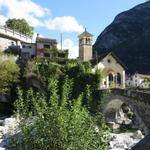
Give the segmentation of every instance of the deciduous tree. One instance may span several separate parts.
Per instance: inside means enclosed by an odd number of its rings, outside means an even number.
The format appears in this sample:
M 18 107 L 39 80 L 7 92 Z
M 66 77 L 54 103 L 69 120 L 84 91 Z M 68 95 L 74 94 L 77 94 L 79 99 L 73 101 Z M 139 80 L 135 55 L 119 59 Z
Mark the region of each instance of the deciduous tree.
M 19 68 L 17 64 L 15 62 L 15 57 L 10 55 L 2 54 L 4 53 L 0 52 L 0 94 L 5 93 L 12 84 L 17 82 L 19 77 Z
M 33 27 L 29 25 L 25 19 L 18 19 L 12 18 L 14 19 L 8 19 L 6 22 L 6 26 L 16 31 L 26 35 L 29 36 L 33 36 Z

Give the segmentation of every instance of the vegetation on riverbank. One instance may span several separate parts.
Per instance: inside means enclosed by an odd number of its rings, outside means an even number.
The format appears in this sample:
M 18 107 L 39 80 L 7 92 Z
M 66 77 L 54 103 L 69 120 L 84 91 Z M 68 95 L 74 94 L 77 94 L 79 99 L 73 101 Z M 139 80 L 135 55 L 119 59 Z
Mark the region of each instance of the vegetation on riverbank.
M 48 63 L 47 61 L 39 62 L 36 60 L 28 63 L 21 74 L 19 86 L 17 94 L 18 95 L 14 105 L 15 109 L 15 114 L 19 116 L 20 120 L 19 127 L 20 132 L 10 138 L 8 149 L 15 150 L 19 149 L 28 150 L 47 150 L 51 149 L 58 150 L 75 150 L 73 149 L 81 150 L 79 149 L 88 150 L 106 150 L 109 138 L 109 129 L 100 110 L 100 103 L 103 97 L 97 90 L 99 86 L 101 79 L 101 71 L 98 71 L 95 73 L 92 72 L 92 68 L 90 63 L 69 62 L 64 65 L 60 65 L 52 63 Z

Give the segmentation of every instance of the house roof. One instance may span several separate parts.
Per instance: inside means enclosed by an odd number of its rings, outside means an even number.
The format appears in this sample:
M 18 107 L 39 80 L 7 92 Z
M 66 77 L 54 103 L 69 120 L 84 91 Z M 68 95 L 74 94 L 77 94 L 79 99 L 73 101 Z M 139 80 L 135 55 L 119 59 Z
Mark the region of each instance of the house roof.
M 57 43 L 56 39 L 45 38 L 37 37 L 36 40 L 36 42 L 49 43 Z
M 141 78 L 148 79 L 150 79 L 150 75 L 146 74 L 141 74 L 137 73 L 133 75 L 137 75 Z
M 86 28 L 85 27 L 85 31 L 78 36 L 79 38 L 84 37 L 92 37 L 93 35 L 91 33 L 87 32 Z
M 112 52 L 106 52 L 108 53 L 104 53 L 98 56 L 98 57 L 91 60 L 92 65 L 94 65 L 94 66 L 105 58 L 106 56 L 111 55 L 116 59 L 117 63 L 119 63 L 126 71 L 127 68 L 121 60 Z

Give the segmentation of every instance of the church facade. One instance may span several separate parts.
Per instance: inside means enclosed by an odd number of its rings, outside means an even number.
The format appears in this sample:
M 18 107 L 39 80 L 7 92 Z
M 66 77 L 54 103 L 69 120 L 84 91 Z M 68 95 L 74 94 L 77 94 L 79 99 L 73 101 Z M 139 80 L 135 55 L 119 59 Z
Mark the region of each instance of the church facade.
M 94 58 L 93 59 L 92 53 L 93 55 L 92 48 L 92 37 L 94 36 L 85 30 L 83 33 L 78 36 L 79 40 L 79 57 L 80 61 L 91 61 L 91 62 L 93 66 L 93 72 L 95 72 L 97 70 L 101 70 L 103 73 L 103 78 L 101 83 L 100 88 L 104 89 L 111 88 L 125 88 L 125 72 L 126 68 L 125 66 L 117 56 L 112 52 L 107 53 L 103 54 L 100 55 Z

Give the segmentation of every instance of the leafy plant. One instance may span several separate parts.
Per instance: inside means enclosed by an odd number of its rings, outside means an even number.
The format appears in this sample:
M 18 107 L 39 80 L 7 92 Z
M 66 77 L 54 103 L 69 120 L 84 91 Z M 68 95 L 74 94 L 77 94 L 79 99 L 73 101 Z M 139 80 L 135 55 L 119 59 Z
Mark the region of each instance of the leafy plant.
M 106 150 L 108 142 L 108 127 L 107 127 L 102 114 L 98 114 L 94 116 L 91 116 L 87 108 L 82 106 L 82 102 L 84 97 L 90 100 L 91 93 L 88 85 L 86 88 L 86 93 L 81 93 L 77 99 L 71 99 L 73 84 L 75 83 L 66 76 L 62 88 L 62 92 L 61 96 L 58 92 L 58 83 L 59 81 L 55 78 L 49 78 L 48 87 L 49 97 L 43 93 L 36 93 L 31 89 L 27 91 L 18 90 L 18 99 L 15 104 L 16 108 L 16 112 L 20 117 L 20 126 L 21 132 L 20 136 L 13 145 L 13 148 L 16 150 L 31 150 L 66 150 Z M 11 145 L 8 149 L 12 149 Z
M 12 85 L 13 84 L 18 82 L 19 78 L 19 68 L 15 61 L 15 57 L 11 55 L 9 55 L 3 54 L 1 51 L 0 56 L 0 94 L 3 94 L 7 92 Z

